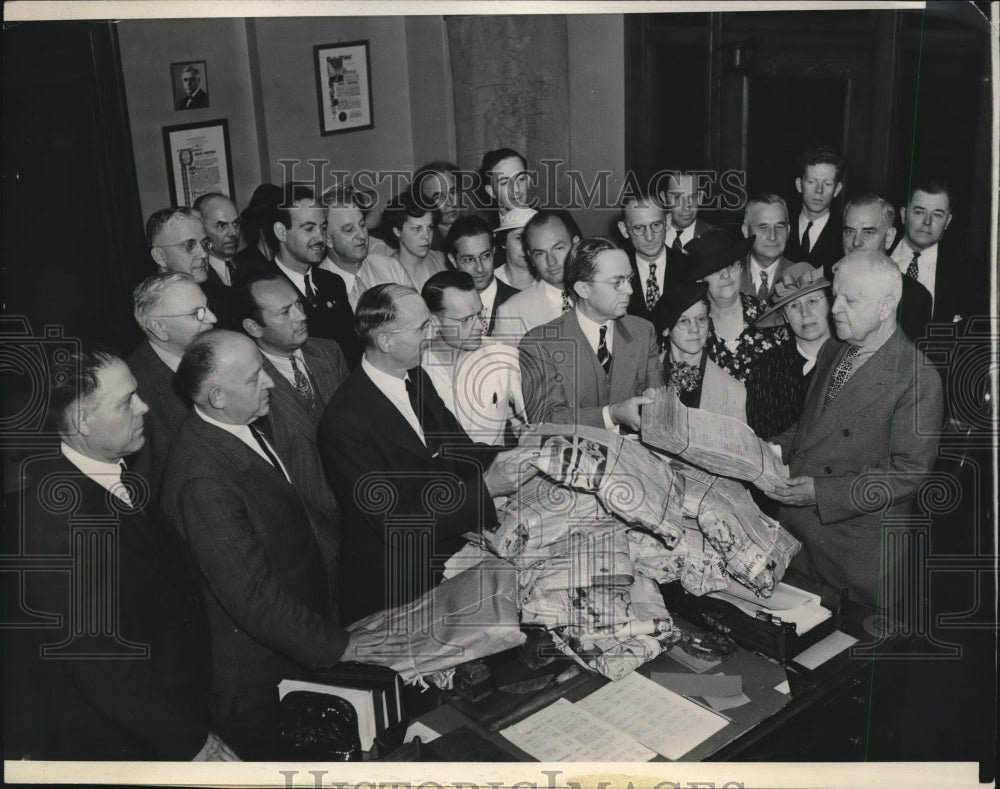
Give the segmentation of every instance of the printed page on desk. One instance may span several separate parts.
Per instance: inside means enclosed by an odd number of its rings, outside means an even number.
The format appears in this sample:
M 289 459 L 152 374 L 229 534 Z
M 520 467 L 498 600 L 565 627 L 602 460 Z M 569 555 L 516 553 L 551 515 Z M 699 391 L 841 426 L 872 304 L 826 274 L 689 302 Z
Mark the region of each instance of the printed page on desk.
M 585 762 L 598 761 L 648 761 L 656 754 L 626 734 L 570 702 L 562 698 L 518 723 L 500 731 L 501 735 L 532 756 L 544 762 L 569 761 Z
M 695 747 L 727 725 L 729 720 L 669 690 L 634 671 L 620 680 L 612 682 L 576 703 L 576 707 L 587 711 L 630 735 L 644 745 L 672 760 L 678 760 Z

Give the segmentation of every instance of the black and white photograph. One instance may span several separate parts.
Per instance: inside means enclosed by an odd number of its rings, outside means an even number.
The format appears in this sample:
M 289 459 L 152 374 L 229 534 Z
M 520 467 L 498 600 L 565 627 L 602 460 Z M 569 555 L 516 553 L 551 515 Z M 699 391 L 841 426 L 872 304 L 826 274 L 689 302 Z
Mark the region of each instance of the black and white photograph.
M 997 729 L 998 220 L 1000 216 L 1000 3 L 975 2 L 611 3 L 340 2 L 188 5 L 165 2 L 51 4 L 29 0 L 4 5 L 2 418 L 3 520 L 3 759 L 7 783 L 565 789 L 968 787 L 995 785 Z
M 205 61 L 172 63 L 170 68 L 175 110 L 204 109 L 209 107 L 208 82 L 207 70 Z

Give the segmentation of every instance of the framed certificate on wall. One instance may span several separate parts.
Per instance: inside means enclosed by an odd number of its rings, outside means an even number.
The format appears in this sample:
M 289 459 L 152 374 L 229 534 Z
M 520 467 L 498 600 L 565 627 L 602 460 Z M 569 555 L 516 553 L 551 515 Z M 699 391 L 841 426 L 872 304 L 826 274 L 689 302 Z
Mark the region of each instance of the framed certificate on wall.
M 369 50 L 368 40 L 344 43 L 314 46 L 314 50 L 321 135 L 327 135 L 364 129 L 374 128 L 372 101 Z
M 230 145 L 227 119 L 163 127 L 163 137 L 169 185 L 171 206 L 191 206 L 200 195 L 216 192 L 232 197 L 234 191 Z

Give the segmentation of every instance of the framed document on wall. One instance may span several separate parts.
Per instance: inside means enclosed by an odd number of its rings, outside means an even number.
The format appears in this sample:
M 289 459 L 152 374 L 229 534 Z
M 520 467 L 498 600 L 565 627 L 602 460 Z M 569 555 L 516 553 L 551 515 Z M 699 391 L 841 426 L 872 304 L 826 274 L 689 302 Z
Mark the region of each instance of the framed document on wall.
M 374 128 L 368 40 L 344 43 L 314 46 L 314 50 L 321 135 L 327 135 L 350 131 Z
M 171 206 L 192 205 L 200 195 L 212 192 L 219 192 L 231 197 L 234 193 L 231 155 L 227 119 L 163 127 L 163 136 L 171 202 Z

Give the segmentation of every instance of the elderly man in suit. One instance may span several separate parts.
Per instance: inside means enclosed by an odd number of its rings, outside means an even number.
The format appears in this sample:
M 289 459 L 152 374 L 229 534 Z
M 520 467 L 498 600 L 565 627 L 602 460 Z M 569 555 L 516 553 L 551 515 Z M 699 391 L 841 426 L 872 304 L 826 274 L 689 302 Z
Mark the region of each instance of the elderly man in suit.
M 305 308 L 311 336 L 337 341 L 351 367 L 358 362 L 361 350 L 353 330 L 353 312 L 344 279 L 321 268 L 326 254 L 327 215 L 326 210 L 311 187 L 300 183 L 291 182 L 283 185 L 281 202 L 270 209 L 270 218 L 263 223 L 270 247 L 275 251 L 273 269 L 286 276 L 300 294 Z
M 540 278 L 535 283 L 512 297 L 498 308 L 495 334 L 513 342 L 517 341 L 530 329 L 547 322 L 572 308 L 572 299 L 564 288 L 564 271 L 566 260 L 575 244 L 579 241 L 580 232 L 575 222 L 567 212 L 543 210 L 536 213 L 525 225 L 522 241 L 527 258 Z
M 659 192 L 660 201 L 665 208 L 669 221 L 665 236 L 665 244 L 674 252 L 683 252 L 684 247 L 694 239 L 715 228 L 712 224 L 698 216 L 700 202 L 703 195 L 696 182 L 695 176 L 689 173 L 679 172 L 667 175 L 666 189 Z
M 176 109 L 181 110 L 201 108 L 207 108 L 209 104 L 209 97 L 207 93 L 201 86 L 201 79 L 200 70 L 194 66 L 188 66 L 182 71 L 181 80 L 185 93 L 177 102 Z
M 533 422 L 553 422 L 638 431 L 640 426 L 640 406 L 653 401 L 643 394 L 647 388 L 661 385 L 658 343 L 653 325 L 647 320 L 626 314 L 634 276 L 626 254 L 606 238 L 582 239 L 574 250 L 566 267 L 566 285 L 576 302 L 574 309 L 528 332 L 519 344 L 523 387 L 528 418 Z
M 213 665 L 213 713 L 218 729 L 238 751 L 266 745 L 274 733 L 278 681 L 309 676 L 309 672 L 355 658 L 369 645 L 341 628 L 331 605 L 328 578 L 304 502 L 293 483 L 288 465 L 255 423 L 269 412 L 272 380 L 264 368 L 261 353 L 247 336 L 217 329 L 200 336 L 187 349 L 176 374 L 176 385 L 195 405 L 179 431 L 165 470 L 162 496 L 166 513 L 191 546 L 203 579 L 211 628 Z M 387 649 L 399 643 L 386 641 Z
M 943 415 L 942 386 L 937 372 L 897 327 L 895 316 L 901 292 L 900 276 L 893 262 L 878 252 L 861 251 L 844 257 L 835 267 L 833 315 L 840 344 L 826 343 L 819 352 L 800 421 L 775 439 L 792 477 L 771 495 L 779 504 L 780 522 L 804 544 L 790 567 L 808 584 L 825 591 L 846 588 L 853 599 L 882 609 L 895 603 L 908 571 L 895 543 L 886 539 L 885 527 L 905 523 L 926 474 L 934 465 Z
M 325 405 L 350 373 L 342 352 L 335 341 L 310 337 L 301 296 L 285 278 L 273 271 L 249 276 L 237 286 L 235 302 L 238 317 L 244 330 L 254 341 L 261 352 L 265 371 L 274 383 L 270 396 L 270 408 L 261 425 L 282 458 L 310 516 L 315 536 L 323 552 L 324 563 L 331 581 L 331 593 L 336 595 L 341 521 L 339 508 L 325 476 L 317 442 L 317 430 Z
M 172 380 L 185 350 L 197 336 L 212 329 L 217 320 L 204 293 L 188 274 L 162 271 L 147 278 L 137 286 L 133 294 L 133 314 L 146 339 L 128 356 L 128 363 L 138 382 L 139 394 L 149 407 L 146 423 L 146 441 L 130 463 L 132 470 L 146 480 L 152 497 L 158 500 L 161 481 L 169 450 L 179 427 L 187 415 L 190 407 L 173 389 Z
M 792 262 L 784 256 L 789 234 L 789 227 L 787 206 L 782 198 L 773 194 L 762 194 L 750 198 L 745 211 L 742 229 L 745 237 L 754 237 L 754 243 L 742 266 L 740 292 L 755 296 L 765 302 L 769 299 L 775 284 L 783 275 Z
M 147 409 L 127 364 L 110 353 L 86 349 L 53 364 L 49 405 L 61 443 L 55 455 L 34 457 L 22 465 L 24 488 L 8 511 L 8 540 L 16 533 L 22 540 L 18 553 L 58 560 L 64 569 L 48 570 L 41 560 L 15 593 L 5 596 L 6 622 L 20 621 L 27 611 L 48 613 L 51 618 L 45 627 L 13 628 L 5 630 L 5 758 L 47 760 L 231 760 L 237 758 L 210 729 L 209 696 L 211 673 L 209 630 L 197 572 L 186 546 L 149 500 L 144 485 L 125 469 L 122 459 L 142 448 Z
M 327 473 L 344 513 L 341 553 L 346 558 L 341 567 L 342 613 L 349 622 L 385 608 L 409 602 L 432 586 L 440 576 L 443 563 L 463 545 L 462 534 L 493 527 L 497 519 L 487 484 L 494 484 L 498 448 L 473 443 L 440 398 L 427 374 L 418 365 L 432 321 L 426 304 L 416 291 L 392 283 L 368 289 L 359 302 L 356 322 L 365 349 L 364 358 L 330 400 L 320 424 L 319 437 Z
M 202 217 L 196 210 L 183 206 L 178 208 L 166 208 L 155 211 L 148 217 L 145 230 L 151 256 L 159 270 L 180 272 L 189 274 L 199 286 L 205 283 L 208 277 L 208 255 L 211 245 L 204 228 Z
M 795 262 L 806 262 L 813 266 L 821 266 L 828 280 L 832 279 L 832 265 L 841 258 L 841 222 L 837 211 L 832 210 L 833 201 L 842 192 L 845 167 L 844 159 L 831 148 L 824 146 L 815 146 L 805 150 L 800 163 L 800 173 L 795 182 L 801 205 L 796 222 L 789 232 L 786 257 Z
M 489 225 L 478 216 L 470 215 L 458 219 L 453 225 L 447 240 L 447 259 L 453 268 L 468 273 L 473 279 L 482 304 L 486 335 L 492 335 L 495 330 L 498 308 L 518 292 L 514 287 L 499 280 L 494 274 L 494 239 Z

